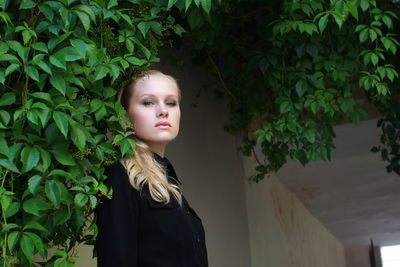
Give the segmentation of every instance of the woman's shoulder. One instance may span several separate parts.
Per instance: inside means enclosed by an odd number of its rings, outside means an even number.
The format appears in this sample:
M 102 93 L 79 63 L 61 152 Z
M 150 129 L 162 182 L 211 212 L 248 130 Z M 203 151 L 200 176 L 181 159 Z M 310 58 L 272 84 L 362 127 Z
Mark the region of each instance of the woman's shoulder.
M 119 185 L 122 186 L 127 184 L 125 183 L 129 183 L 129 178 L 126 171 L 125 167 L 122 165 L 121 161 L 116 161 L 116 162 L 110 165 L 105 167 L 105 173 L 104 173 L 107 177 L 104 183 L 109 186 L 115 186 Z

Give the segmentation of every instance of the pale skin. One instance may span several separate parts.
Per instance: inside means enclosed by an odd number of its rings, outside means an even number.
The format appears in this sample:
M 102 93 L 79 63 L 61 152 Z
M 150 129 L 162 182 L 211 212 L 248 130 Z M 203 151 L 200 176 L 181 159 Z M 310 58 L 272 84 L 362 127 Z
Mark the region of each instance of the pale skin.
M 136 135 L 148 145 L 152 151 L 163 157 L 165 152 L 166 145 L 178 136 L 181 115 L 179 103 L 179 90 L 175 82 L 162 74 L 150 74 L 152 75 L 141 78 L 136 85 L 133 93 L 129 101 L 129 106 L 128 115 L 135 124 L 135 129 Z

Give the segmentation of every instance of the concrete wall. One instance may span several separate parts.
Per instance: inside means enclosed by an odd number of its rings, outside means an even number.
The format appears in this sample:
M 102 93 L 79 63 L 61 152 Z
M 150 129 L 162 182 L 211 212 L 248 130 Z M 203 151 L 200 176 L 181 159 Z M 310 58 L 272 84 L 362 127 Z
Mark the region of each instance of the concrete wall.
M 371 266 L 370 259 L 370 246 L 360 245 L 345 245 L 344 247 L 345 251 L 346 263 L 346 267 L 369 267 Z M 380 247 L 374 246 L 375 262 L 375 266 L 378 267 L 382 267 L 381 255 L 380 251 Z
M 325 228 L 320 222 L 313 217 L 295 195 L 286 189 L 276 176 L 272 176 L 263 180 L 259 183 L 246 184 L 246 191 L 249 232 L 251 255 L 251 267 L 345 267 L 345 257 L 343 247 Z M 246 176 L 249 177 L 253 172 L 255 164 L 254 158 L 243 157 L 243 163 Z

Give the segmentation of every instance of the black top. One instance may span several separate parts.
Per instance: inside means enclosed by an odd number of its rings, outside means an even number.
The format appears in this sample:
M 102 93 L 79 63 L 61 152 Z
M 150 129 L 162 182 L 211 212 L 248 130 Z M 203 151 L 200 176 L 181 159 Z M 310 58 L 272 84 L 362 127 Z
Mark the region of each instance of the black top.
M 106 168 L 107 178 L 104 183 L 113 188 L 113 196 L 111 200 L 105 199 L 99 205 L 96 210 L 97 215 L 98 235 L 95 246 L 98 267 L 207 267 L 208 264 L 204 230 L 200 219 L 183 196 L 182 207 L 172 195 L 169 204 L 156 202 L 151 197 L 147 186 L 143 186 L 141 193 L 131 186 L 126 170 L 119 161 Z M 163 158 L 153 152 L 154 158 L 166 168 L 169 182 L 176 185 L 181 184 L 177 177 L 173 167 L 167 158 Z

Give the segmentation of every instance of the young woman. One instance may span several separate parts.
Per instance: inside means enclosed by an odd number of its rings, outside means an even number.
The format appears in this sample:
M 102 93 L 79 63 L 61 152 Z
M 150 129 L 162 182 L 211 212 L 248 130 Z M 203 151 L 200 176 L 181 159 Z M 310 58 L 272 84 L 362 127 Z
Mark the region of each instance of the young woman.
M 180 189 L 180 182 L 171 163 L 164 155 L 166 144 L 173 140 L 179 132 L 180 116 L 180 91 L 174 78 L 157 71 L 153 70 L 141 73 L 127 84 L 120 93 L 120 100 L 128 115 L 135 124 L 135 139 L 137 146 L 134 157 L 118 161 L 106 169 L 107 178 L 105 183 L 113 189 L 112 200 L 104 199 L 97 209 L 98 236 L 96 243 L 97 262 L 99 267 L 204 267 L 208 265 L 204 231 L 201 220 L 187 202 Z

